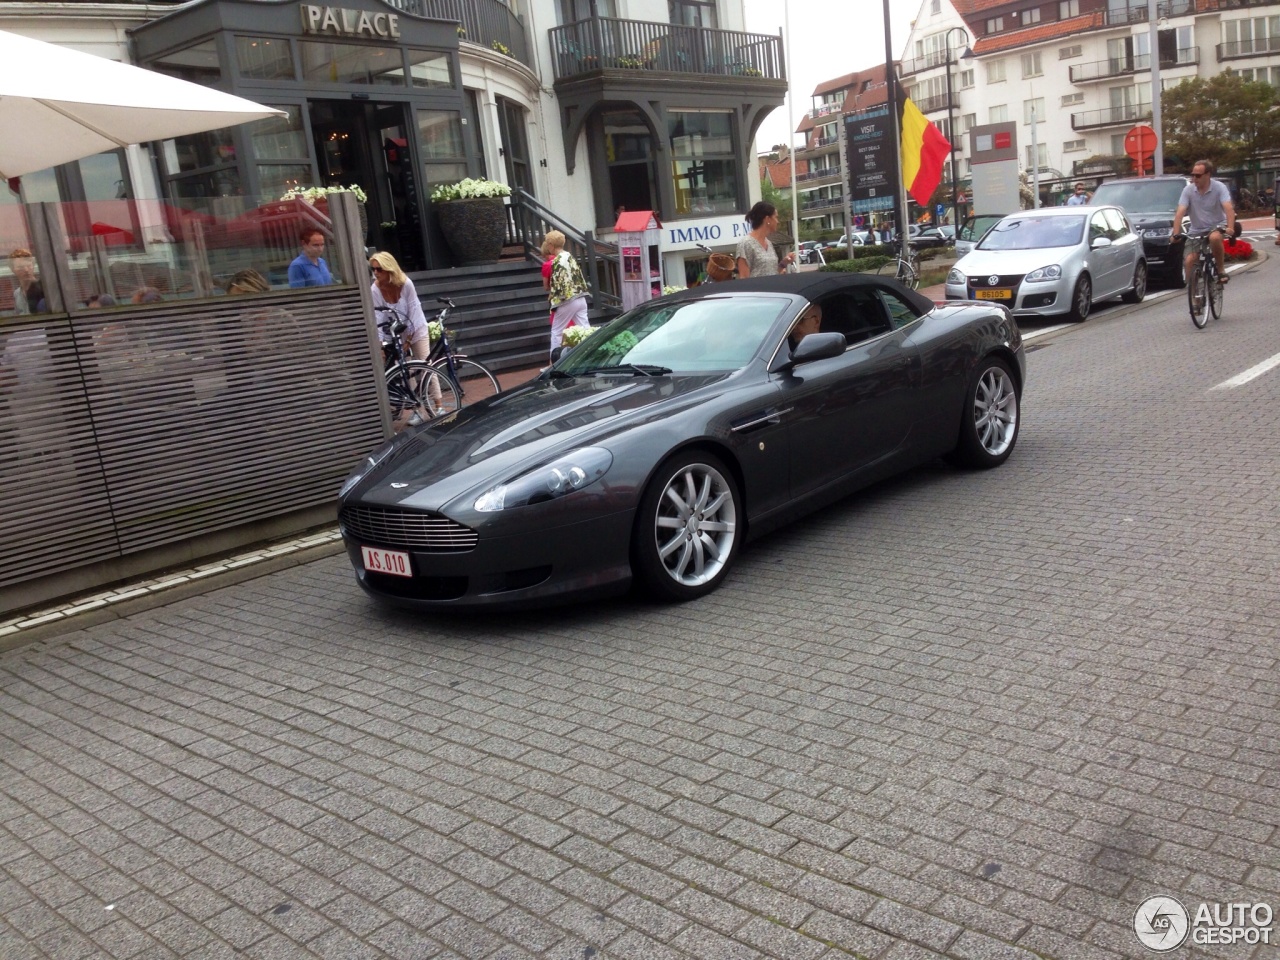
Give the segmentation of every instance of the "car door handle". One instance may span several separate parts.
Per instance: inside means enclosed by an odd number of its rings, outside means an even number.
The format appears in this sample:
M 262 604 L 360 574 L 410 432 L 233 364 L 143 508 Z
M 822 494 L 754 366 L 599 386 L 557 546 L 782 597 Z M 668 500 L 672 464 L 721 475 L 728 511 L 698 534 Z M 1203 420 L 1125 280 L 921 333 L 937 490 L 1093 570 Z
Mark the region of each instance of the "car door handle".
M 766 426 L 777 425 L 785 415 L 791 412 L 795 408 L 785 408 L 780 410 L 776 409 L 767 410 L 758 415 L 754 415 L 749 419 L 733 424 L 730 429 L 735 433 L 747 433 Z

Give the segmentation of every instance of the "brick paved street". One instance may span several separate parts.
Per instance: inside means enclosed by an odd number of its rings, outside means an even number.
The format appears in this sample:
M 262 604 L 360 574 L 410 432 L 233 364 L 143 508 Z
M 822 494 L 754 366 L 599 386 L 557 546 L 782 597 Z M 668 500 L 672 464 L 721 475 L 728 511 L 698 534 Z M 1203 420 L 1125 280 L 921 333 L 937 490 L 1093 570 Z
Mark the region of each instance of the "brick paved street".
M 1186 904 L 1265 901 L 1280 912 L 1280 368 L 1232 390 L 1211 388 L 1280 351 L 1275 259 L 1232 280 L 1223 321 L 1196 332 L 1181 294 L 1136 308 L 1111 307 L 1084 325 L 1033 342 L 1020 445 L 1005 468 L 975 475 L 933 464 L 750 546 L 725 589 L 697 603 L 669 608 L 626 600 L 502 618 L 441 619 L 379 609 L 357 590 L 345 557 L 336 555 L 0 653 L 0 958 L 100 958 L 686 958 L 1066 960 L 1155 957 L 1134 938 L 1133 912 L 1148 895 L 1171 894 Z M 1186 946 L 1166 957 L 1275 958 L 1277 946 Z

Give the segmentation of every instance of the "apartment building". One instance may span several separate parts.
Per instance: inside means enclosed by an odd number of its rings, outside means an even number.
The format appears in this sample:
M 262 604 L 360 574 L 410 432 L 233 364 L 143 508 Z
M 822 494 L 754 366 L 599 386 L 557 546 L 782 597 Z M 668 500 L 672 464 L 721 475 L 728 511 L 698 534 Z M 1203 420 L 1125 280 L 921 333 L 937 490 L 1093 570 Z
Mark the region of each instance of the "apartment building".
M 1280 87 L 1280 3 L 1273 0 L 1160 0 L 1155 5 L 1154 39 L 1147 0 L 923 0 L 896 67 L 911 98 L 955 145 L 956 181 L 962 194 L 972 171 L 967 132 L 977 124 L 1015 122 L 1022 169 L 1039 177 L 1043 201 L 1054 204 L 1075 179 L 1093 180 L 1130 171 L 1123 138 L 1136 123 L 1152 123 L 1152 52 L 1154 47 L 1161 88 L 1167 89 L 1191 77 L 1209 78 L 1226 70 Z M 825 148 L 816 143 L 836 127 L 826 122 L 834 98 L 829 91 L 846 77 L 815 89 L 813 107 L 798 131 L 806 134 L 805 156 Z M 1274 182 L 1280 158 L 1262 158 L 1257 170 L 1247 172 L 1247 185 L 1254 189 Z M 844 220 L 834 210 L 829 221 L 813 218 L 813 225 L 840 226 Z M 944 182 L 951 182 L 952 171 L 944 170 Z

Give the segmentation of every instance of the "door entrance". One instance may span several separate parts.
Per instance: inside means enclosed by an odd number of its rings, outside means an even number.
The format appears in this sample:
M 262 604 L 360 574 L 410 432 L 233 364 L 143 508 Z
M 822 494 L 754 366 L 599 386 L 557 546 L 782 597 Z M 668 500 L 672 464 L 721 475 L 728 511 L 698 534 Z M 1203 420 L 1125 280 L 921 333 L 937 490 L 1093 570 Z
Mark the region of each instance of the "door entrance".
M 332 186 L 358 185 L 367 194 L 365 242 L 370 247 L 391 252 L 405 271 L 420 270 L 428 266 L 423 236 L 420 198 L 409 144 L 410 128 L 407 122 L 407 105 L 402 103 L 312 100 L 308 106 L 321 185 Z

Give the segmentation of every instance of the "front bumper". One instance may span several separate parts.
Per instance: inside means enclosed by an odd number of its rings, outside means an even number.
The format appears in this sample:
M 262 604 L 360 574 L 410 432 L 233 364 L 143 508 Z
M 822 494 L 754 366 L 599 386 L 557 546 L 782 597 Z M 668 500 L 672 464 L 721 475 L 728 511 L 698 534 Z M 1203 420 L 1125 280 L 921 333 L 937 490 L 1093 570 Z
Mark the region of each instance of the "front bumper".
M 1006 275 L 997 277 L 995 282 L 990 282 L 990 277 L 967 277 L 965 284 L 945 283 L 945 299 L 998 303 L 1006 307 L 1016 316 L 1049 316 L 1068 313 L 1071 306 L 1072 283 L 1067 277 L 1049 281 L 1025 282 L 1022 275 Z M 996 296 L 1005 292 L 1008 296 Z
M 480 536 L 473 548 L 459 552 L 435 552 L 357 538 L 344 526 L 340 529 L 359 584 L 371 595 L 395 605 L 419 609 L 479 609 L 493 607 L 531 607 L 555 604 L 572 597 L 617 594 L 627 591 L 631 578 L 629 550 L 634 511 L 629 510 L 539 530 L 536 535 Z M 405 551 L 409 554 L 413 577 L 397 577 L 364 570 L 361 545 Z

